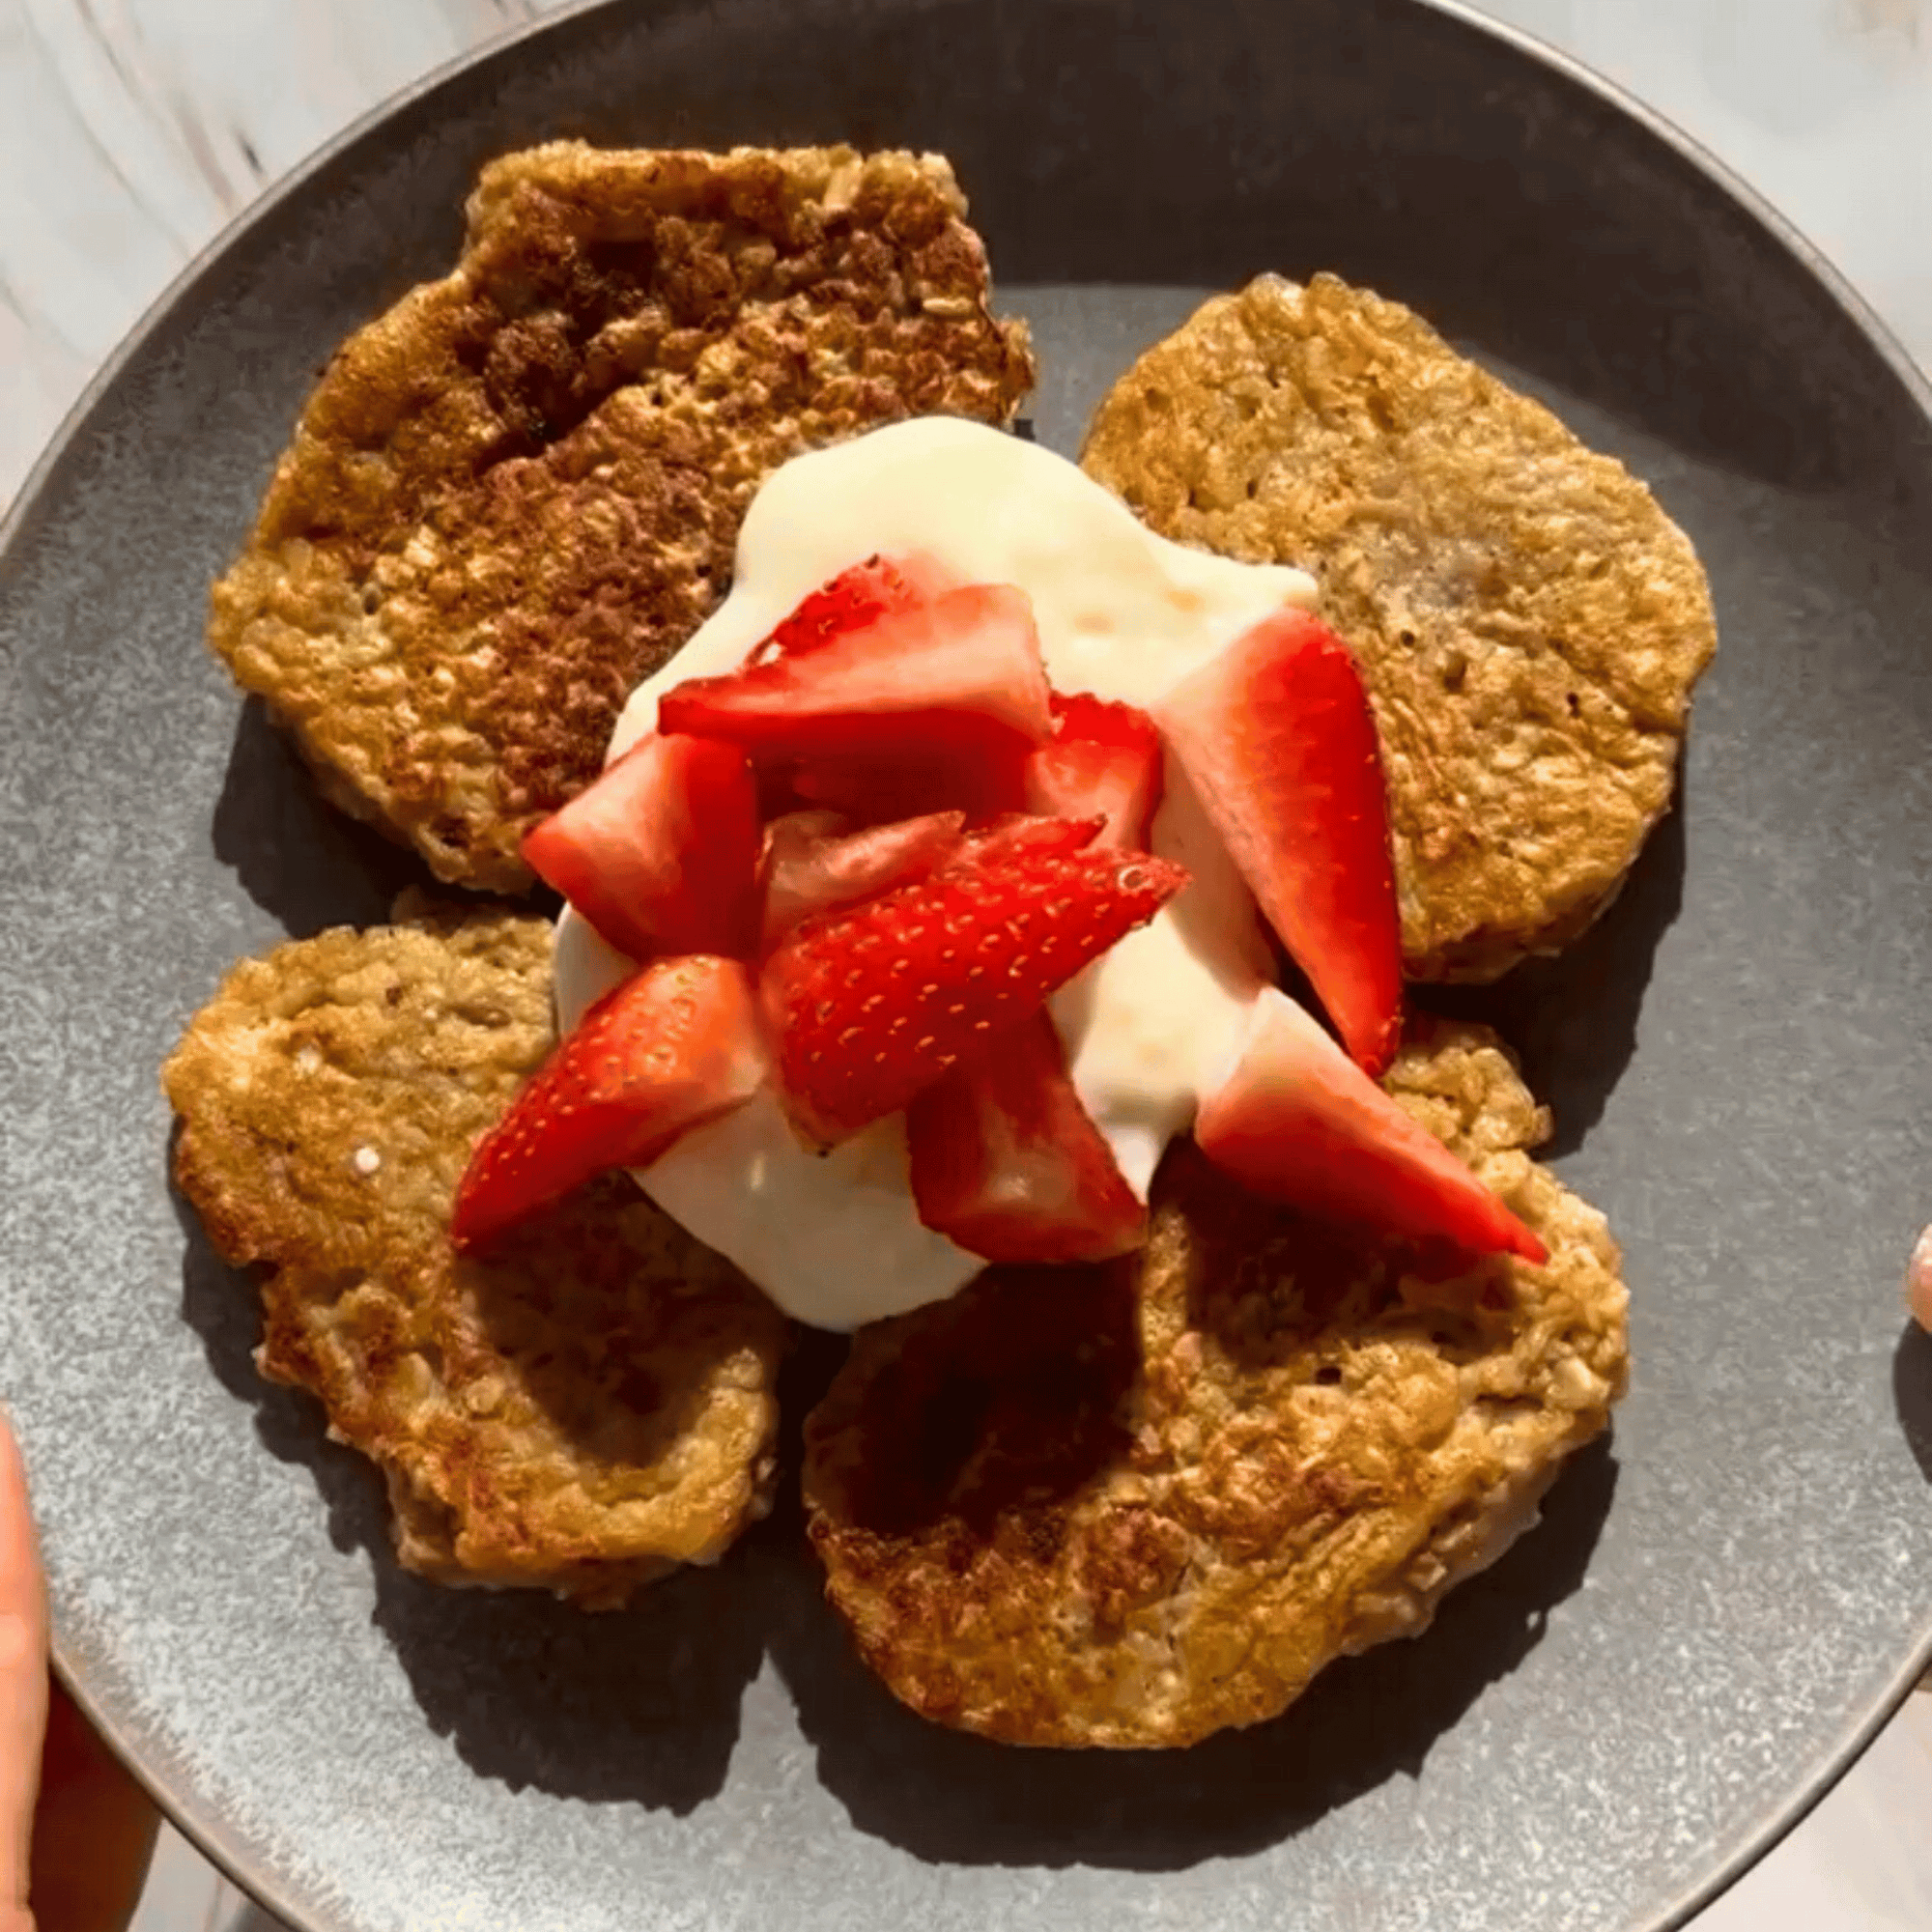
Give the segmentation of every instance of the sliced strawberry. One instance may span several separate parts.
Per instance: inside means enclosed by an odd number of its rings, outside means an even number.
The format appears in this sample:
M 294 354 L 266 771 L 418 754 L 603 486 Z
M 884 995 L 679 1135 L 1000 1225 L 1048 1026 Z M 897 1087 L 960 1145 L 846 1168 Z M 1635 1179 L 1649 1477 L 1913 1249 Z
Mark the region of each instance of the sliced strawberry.
M 809 595 L 746 659 L 748 666 L 810 651 L 847 633 L 865 629 L 882 617 L 931 601 L 955 586 L 956 581 L 937 560 L 921 553 L 895 557 L 875 555 L 846 570 Z
M 781 1099 L 805 1136 L 829 1146 L 899 1107 L 957 1064 L 1039 1009 L 1048 994 L 1158 909 L 1187 879 L 1183 868 L 1144 855 L 1058 849 L 1009 825 L 991 844 L 970 844 L 938 871 L 858 906 L 817 916 L 796 928 L 766 963 L 760 991 L 779 1050 Z
M 1374 716 L 1353 657 L 1335 634 L 1307 613 L 1287 610 L 1258 624 L 1167 695 L 1157 719 L 1264 914 L 1321 999 L 1354 1059 L 1371 1072 L 1380 1072 L 1395 1052 L 1401 1030 L 1400 924 L 1391 856 L 1386 798 Z
M 1024 781 L 1024 810 L 1068 817 L 1103 816 L 1107 824 L 1096 841 L 1100 846 L 1146 850 L 1151 817 L 1162 790 L 1163 748 L 1153 721 L 1132 705 L 1105 701 L 1085 693 L 1052 696 L 1053 736 L 1028 757 Z
M 806 805 L 838 810 L 863 825 L 887 823 L 955 808 L 973 818 L 1021 810 L 1026 805 L 1025 774 L 1033 747 L 1024 738 L 1009 735 L 971 744 L 959 752 L 903 755 L 888 750 L 876 755 L 802 759 L 786 768 L 783 782 L 789 796 Z
M 1193 1132 L 1204 1154 L 1253 1190 L 1316 1214 L 1370 1225 L 1407 1238 L 1441 1238 L 1473 1253 L 1509 1252 L 1538 1264 L 1548 1260 L 1546 1246 L 1465 1166 L 1355 1065 L 1316 1021 L 1285 994 L 1271 988 L 1259 994 L 1236 1070 L 1200 1108 Z
M 755 784 L 746 755 L 737 746 L 700 738 L 653 735 L 641 740 L 582 793 L 532 829 L 523 840 L 523 856 L 537 873 L 569 900 L 608 942 L 634 958 L 691 952 L 749 956 L 757 932 L 756 871 L 761 840 Z
M 474 1249 L 610 1167 L 649 1165 L 686 1131 L 743 1103 L 763 1084 L 769 1065 L 751 971 L 738 962 L 705 956 L 654 960 L 593 1007 L 519 1093 L 505 1115 L 477 1144 L 457 1192 L 450 1235 L 458 1249 Z
M 658 706 L 661 730 L 722 738 L 744 746 L 755 763 L 849 758 L 916 765 L 929 758 L 971 762 L 1046 739 L 1050 729 L 1049 694 L 1028 598 L 1009 585 L 975 585 L 949 592 L 932 602 L 887 613 L 864 629 L 841 633 L 805 651 L 748 666 L 730 675 L 688 681 L 666 694 Z
M 911 1182 L 922 1221 L 969 1251 L 995 1262 L 1054 1263 L 1101 1260 L 1138 1246 L 1146 1236 L 1146 1214 L 1075 1092 L 1054 1022 L 1043 1010 L 1002 1034 L 993 1049 L 962 1063 L 911 1100 L 907 1114 Z
M 846 819 L 831 812 L 802 811 L 780 817 L 767 826 L 761 873 L 764 883 L 763 948 L 767 952 L 807 917 L 869 898 L 931 870 L 959 845 L 965 815 L 956 810 L 852 832 Z
M 1067 854 L 1097 843 L 1104 822 L 1099 816 L 1074 819 L 1011 812 L 1000 815 L 966 832 L 962 840 L 966 855 L 980 862 L 1026 853 Z

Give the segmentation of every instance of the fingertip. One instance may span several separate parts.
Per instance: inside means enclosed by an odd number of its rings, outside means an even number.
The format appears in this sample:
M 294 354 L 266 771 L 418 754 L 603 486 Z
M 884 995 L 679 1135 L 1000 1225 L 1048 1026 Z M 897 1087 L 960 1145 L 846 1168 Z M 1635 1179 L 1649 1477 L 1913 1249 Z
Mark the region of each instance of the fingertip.
M 7 1405 L 0 1400 L 0 1512 L 24 1511 L 27 1504 L 27 1488 L 24 1461 Z
M 1910 1313 L 1927 1331 L 1932 1331 L 1932 1227 L 1928 1227 L 1919 1236 L 1909 1262 L 1905 1279 L 1905 1296 Z
M 43 1623 L 43 1609 L 38 1542 L 30 1502 L 23 1458 L 5 1405 L 0 1403 L 0 1614 L 22 1619 L 38 1629 Z
M 9 1910 L 24 1911 L 27 1868 L 27 1839 L 31 1825 L 47 1695 L 45 1664 L 47 1611 L 22 1458 L 9 1420 L 0 1409 L 0 1927 Z
M 15 1515 L 27 1512 L 27 1493 L 24 1462 L 6 1404 L 0 1400 L 0 1523 L 11 1523 Z

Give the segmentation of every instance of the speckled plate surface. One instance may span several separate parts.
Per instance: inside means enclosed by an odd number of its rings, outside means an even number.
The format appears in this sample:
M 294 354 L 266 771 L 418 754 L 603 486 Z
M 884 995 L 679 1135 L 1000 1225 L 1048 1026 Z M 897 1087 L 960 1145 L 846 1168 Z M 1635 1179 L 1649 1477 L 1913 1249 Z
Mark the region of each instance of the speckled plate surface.
M 1895 1278 L 1932 1192 L 1932 453 L 1924 389 L 1803 250 L 1671 135 L 1520 43 L 1406 0 L 723 1 L 698 7 L 608 5 L 557 20 L 398 103 L 273 197 L 165 300 L 97 387 L 8 526 L 0 572 L 1 774 L 10 876 L 0 966 L 5 1109 L 0 1375 L 38 1478 L 64 1670 L 190 1833 L 295 1925 L 324 1932 L 414 1928 L 1090 1927 L 1651 1928 L 1677 1922 L 1802 1811 L 1883 1719 L 1932 1644 L 1932 1342 L 1903 1333 Z M 394 1568 L 373 1477 L 325 1439 L 311 1406 L 254 1378 L 252 1302 L 169 1192 L 156 1063 L 229 960 L 289 932 L 379 916 L 411 864 L 338 820 L 199 647 L 206 582 L 233 550 L 314 370 L 345 331 L 453 257 L 464 188 L 488 154 L 564 130 L 633 143 L 846 139 L 947 150 L 972 194 L 1009 305 L 1033 317 L 1045 371 L 1038 434 L 1068 450 L 1112 375 L 1208 290 L 1326 265 L 1410 301 L 1651 481 L 1709 561 L 1724 635 L 1690 742 L 1685 795 L 1605 923 L 1570 954 L 1485 996 L 1556 1110 L 1564 1176 L 1607 1209 L 1628 1250 L 1637 1378 L 1614 1436 L 1565 1475 L 1537 1534 L 1449 1604 L 1434 1634 L 1335 1668 L 1287 1719 L 1174 1758 L 1026 1755 L 923 1728 L 863 1675 L 826 1609 L 787 1508 L 715 1571 L 672 1580 L 624 1616 L 592 1620 L 535 1598 L 440 1593 Z M 793 1416 L 822 1353 L 794 1372 Z

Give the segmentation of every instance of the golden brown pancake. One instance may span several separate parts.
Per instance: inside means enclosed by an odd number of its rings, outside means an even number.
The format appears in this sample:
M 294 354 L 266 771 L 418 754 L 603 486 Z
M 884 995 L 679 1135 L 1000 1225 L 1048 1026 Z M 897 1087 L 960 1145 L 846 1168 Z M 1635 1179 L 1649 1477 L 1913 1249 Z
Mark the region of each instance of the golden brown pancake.
M 621 1603 L 638 1584 L 681 1562 L 709 1562 L 768 1507 L 784 1318 L 727 1264 L 686 1235 L 620 1175 L 593 1184 L 481 1260 L 456 1257 L 446 1237 L 450 1202 L 471 1147 L 551 1046 L 548 923 L 488 911 L 464 919 L 425 914 L 364 934 L 337 928 L 235 966 L 163 1067 L 163 1087 L 181 1118 L 175 1175 L 226 1261 L 260 1266 L 266 1335 L 257 1358 L 264 1374 L 320 1396 L 333 1435 L 376 1461 L 387 1479 L 402 1564 L 440 1581 L 544 1585 L 595 1608 Z
M 241 558 L 214 589 L 209 639 L 239 680 L 289 726 L 332 801 L 417 847 L 440 879 L 510 892 L 532 883 L 518 852 L 522 834 L 594 778 L 624 697 L 687 639 L 726 589 L 738 526 L 757 483 L 799 451 L 917 413 L 1008 422 L 1035 377 L 1024 326 L 992 318 L 985 255 L 943 158 L 849 151 L 607 152 L 557 142 L 488 165 L 469 202 L 467 242 L 453 274 L 418 288 L 341 348 L 309 400 Z
M 1526 953 L 1553 951 L 1580 933 L 1608 902 L 1670 797 L 1692 688 L 1717 645 L 1709 587 L 1690 542 L 1622 465 L 1589 451 L 1549 413 L 1460 356 L 1406 308 L 1321 274 L 1303 291 L 1269 276 L 1212 301 L 1136 363 L 1106 397 L 1090 430 L 1082 464 L 1161 533 L 1248 560 L 1294 562 L 1318 576 L 1326 617 L 1353 647 L 1374 698 L 1388 782 L 1406 970 L 1415 979 L 1491 980 Z
M 808 1428 L 805 1489 L 810 1535 L 863 1657 L 904 1703 L 930 1719 L 1009 1742 L 1049 1746 L 1176 1747 L 1279 1714 L 1331 1659 L 1425 1628 L 1449 1585 L 1493 1559 L 1524 1525 L 1564 1457 L 1602 1431 L 1626 1380 L 1625 1288 L 1605 1220 L 1525 1154 L 1548 1125 L 1491 1035 L 1441 1027 L 1412 1040 L 1388 1075 L 1388 1088 L 1546 1239 L 1549 1264 L 1447 1261 L 1322 1225 L 1247 1196 L 1181 1142 L 1157 1175 L 1150 1246 L 1106 1267 L 990 1270 L 955 1298 L 865 1329 Z

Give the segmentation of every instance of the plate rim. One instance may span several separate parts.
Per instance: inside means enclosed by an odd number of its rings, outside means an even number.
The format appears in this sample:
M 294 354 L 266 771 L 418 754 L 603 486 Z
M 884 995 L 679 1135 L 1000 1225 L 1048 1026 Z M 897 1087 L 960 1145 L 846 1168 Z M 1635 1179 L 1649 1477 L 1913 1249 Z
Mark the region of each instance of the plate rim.
M 43 496 L 102 399 L 157 332 L 232 250 L 337 160 L 412 107 L 475 69 L 501 59 L 591 14 L 622 10 L 668 16 L 704 6 L 706 0 L 563 0 L 545 14 L 506 27 L 437 64 L 362 111 L 232 216 L 179 269 L 95 370 L 46 440 L 0 520 L 0 562 L 36 522 Z M 1395 0 L 1405 11 L 1437 16 L 1508 47 L 1602 102 L 1687 163 L 1785 251 L 1864 338 L 1932 427 L 1932 378 L 1841 269 L 1800 226 L 1704 143 L 1621 83 L 1527 29 L 1482 12 L 1468 0 Z M 76 1669 L 62 1630 L 54 1627 L 49 1645 L 53 1675 L 175 1830 L 229 1882 L 294 1932 L 356 1932 L 356 1928 L 293 1900 L 236 1839 L 229 1822 L 165 1785 Z M 1629 1932 L 1678 1932 L 1776 1848 L 1823 1803 L 1898 1713 L 1932 1665 L 1931 1628 L 1861 1719 L 1850 1724 L 1807 1781 L 1708 1876 Z M 883 0 L 886 6 L 918 8 L 926 0 Z

